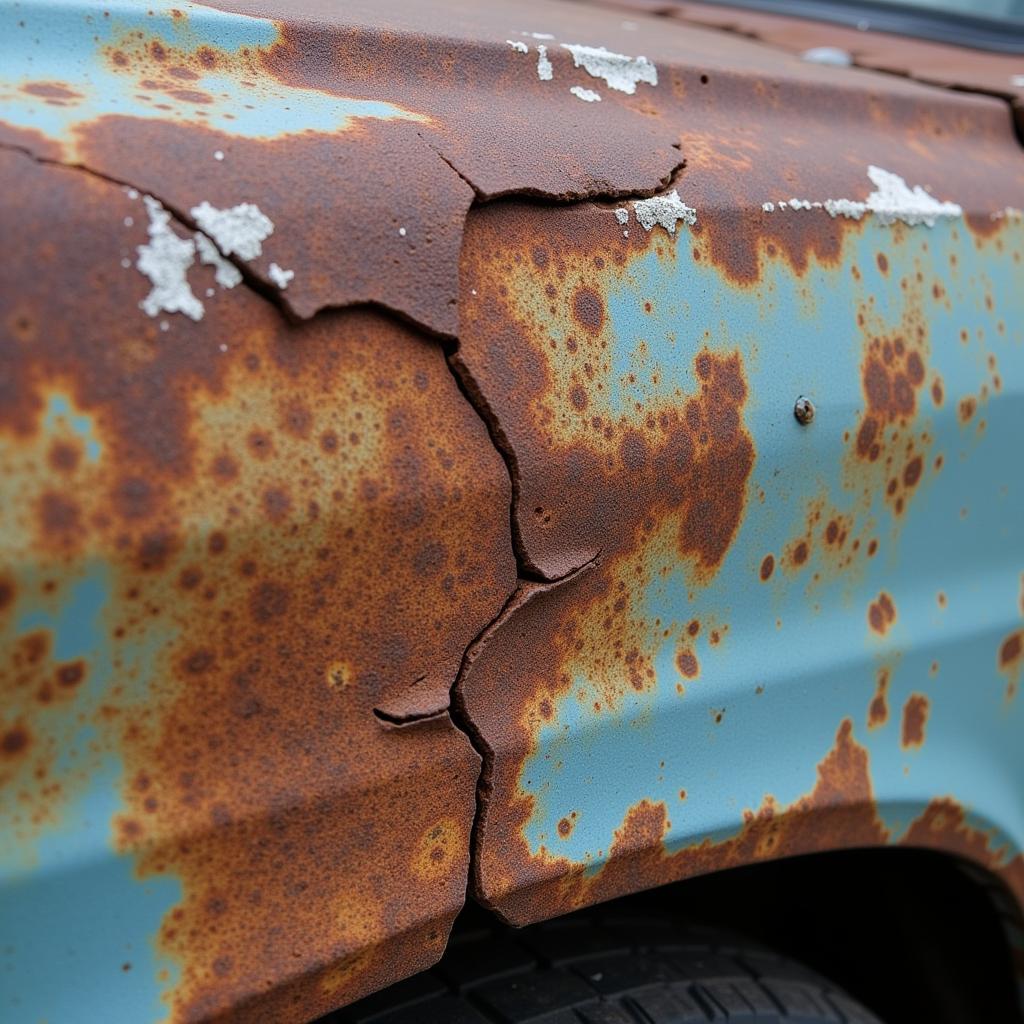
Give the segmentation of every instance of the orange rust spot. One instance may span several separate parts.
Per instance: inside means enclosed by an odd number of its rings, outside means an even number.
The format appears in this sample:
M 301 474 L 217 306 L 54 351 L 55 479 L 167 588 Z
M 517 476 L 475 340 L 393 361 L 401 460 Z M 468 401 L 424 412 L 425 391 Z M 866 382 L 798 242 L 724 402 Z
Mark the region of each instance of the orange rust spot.
M 760 580 L 767 581 L 773 573 L 775 561 L 773 554 L 768 554 L 763 558 L 760 568 Z
M 977 401 L 974 396 L 968 396 L 960 401 L 958 408 L 958 413 L 960 421 L 965 424 L 971 420 L 975 414 L 977 409 Z
M 879 252 L 876 257 L 877 264 L 880 271 L 884 274 L 888 274 L 889 265 L 887 257 L 884 253 Z
M 926 695 L 915 693 L 910 695 L 904 705 L 902 723 L 901 744 L 904 749 L 923 746 L 925 737 L 925 728 L 930 708 L 930 703 Z
M 887 697 L 890 681 L 890 672 L 888 668 L 883 668 L 878 671 L 876 686 L 876 691 L 869 707 L 868 724 L 869 729 L 877 728 L 885 724 L 888 718 L 888 708 Z
M 798 567 L 806 563 L 809 555 L 809 548 L 807 542 L 801 539 L 790 549 L 790 560 L 793 566 Z
M 678 668 L 682 675 L 688 678 L 696 678 L 699 674 L 699 665 L 698 660 L 693 652 L 687 649 L 677 652 L 676 663 Z
M 940 378 L 936 377 L 932 383 L 931 392 L 933 401 L 936 406 L 941 406 L 943 399 L 943 386 Z
M 603 300 L 597 292 L 588 287 L 582 287 L 576 291 L 573 301 L 573 315 L 576 322 L 592 335 L 599 333 L 605 323 L 605 309 Z
M 29 82 L 20 87 L 22 92 L 45 99 L 61 101 L 70 101 L 82 99 L 82 94 L 73 90 L 65 84 L 57 82 Z
M 7 758 L 13 758 L 21 755 L 29 748 L 30 738 L 28 731 L 22 726 L 18 725 L 7 729 L 0 737 L 0 754 Z
M 891 598 L 887 593 L 882 592 L 877 599 L 870 604 L 868 611 L 868 621 L 872 630 L 880 635 L 884 635 L 895 621 L 896 617 L 896 610 Z

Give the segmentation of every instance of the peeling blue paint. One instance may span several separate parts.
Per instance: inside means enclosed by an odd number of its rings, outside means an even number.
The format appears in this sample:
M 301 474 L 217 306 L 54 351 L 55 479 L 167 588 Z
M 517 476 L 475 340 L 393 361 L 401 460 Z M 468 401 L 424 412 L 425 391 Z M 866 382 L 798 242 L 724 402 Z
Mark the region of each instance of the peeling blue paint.
M 6 0 L 0 6 L 0 120 L 73 146 L 75 130 L 100 117 L 118 115 L 203 126 L 243 138 L 266 139 L 309 131 L 330 132 L 346 131 L 361 119 L 429 120 L 388 101 L 338 97 L 315 89 L 290 86 L 271 77 L 259 65 L 259 56 L 280 40 L 278 26 L 270 20 L 223 12 L 185 2 L 162 2 L 141 6 L 128 0 L 117 0 L 102 7 L 62 0 L 34 0 L 30 5 Z M 164 63 L 153 60 L 141 43 L 161 42 L 170 53 Z M 168 77 L 167 69 L 184 60 L 196 78 L 185 80 Z M 215 51 L 218 66 L 208 69 L 194 59 L 203 46 Z M 49 95 L 25 90 L 57 83 L 68 95 Z M 110 55 L 119 48 L 126 54 L 127 64 L 119 68 Z M 157 79 L 158 88 L 141 86 L 143 81 Z
M 799 279 L 781 259 L 767 258 L 761 282 L 747 290 L 728 285 L 714 266 L 694 260 L 685 235 L 660 258 L 652 251 L 596 284 L 607 296 L 613 364 L 611 406 L 614 412 L 696 390 L 692 355 L 706 344 L 714 351 L 742 353 L 749 386 L 746 421 L 758 453 L 747 496 L 764 490 L 764 501 L 749 500 L 740 532 L 715 580 L 698 587 L 684 565 L 658 576 L 664 554 L 648 550 L 649 582 L 637 613 L 649 629 L 645 652 L 655 661 L 656 686 L 639 694 L 626 687 L 617 709 L 592 710 L 602 682 L 577 675 L 520 774 L 520 788 L 536 800 L 525 833 L 535 855 L 543 848 L 596 871 L 606 861 L 616 830 L 639 800 L 665 803 L 671 825 L 665 841 L 669 851 L 738 834 L 744 810 L 756 810 L 769 793 L 780 807 L 809 793 L 841 719 L 851 717 L 855 741 L 867 747 L 878 810 L 894 842 L 933 797 L 949 796 L 966 806 L 979 828 L 1001 827 L 995 843 L 1011 854 L 1024 845 L 1022 703 L 1009 700 L 995 659 L 1001 639 L 1020 625 L 1018 606 L 1024 557 L 1024 482 L 1012 449 L 1024 426 L 1024 302 L 1011 249 L 1024 247 L 1024 230 L 1017 224 L 1003 232 L 1004 248 L 976 241 L 961 223 L 896 231 L 870 222 L 848 236 L 839 266 L 811 265 Z M 913 428 L 932 434 L 927 460 L 942 452 L 943 469 L 926 472 L 901 517 L 895 518 L 880 489 L 867 509 L 858 505 L 844 465 L 864 402 L 860 370 L 864 338 L 853 312 L 867 304 L 880 330 L 897 330 L 910 306 L 928 310 L 929 374 L 939 372 L 947 394 L 937 409 L 923 387 Z M 795 575 L 778 568 L 767 583 L 757 577 L 765 553 L 780 554 L 804 529 L 808 505 L 818 498 L 872 526 L 879 553 L 837 573 L 815 553 Z M 729 624 L 718 645 L 709 644 L 707 626 L 696 639 L 699 679 L 684 679 L 676 667 L 674 638 L 693 619 Z M 901 710 L 911 692 L 923 693 L 931 703 L 924 746 L 902 749 Z M 986 355 L 995 353 L 1003 385 L 965 426 L 957 420 L 957 400 L 992 384 Z M 869 631 L 866 609 L 883 589 L 893 596 L 898 620 L 883 638 Z M 866 727 L 878 669 L 890 665 L 889 720 L 880 729 Z M 798 426 L 790 410 L 801 393 L 812 397 L 818 411 L 811 427 Z M 559 837 L 556 823 L 571 812 L 577 814 L 570 835 Z M 948 295 L 949 308 L 930 294 L 936 280 Z M 876 268 L 877 252 L 888 254 L 888 275 Z

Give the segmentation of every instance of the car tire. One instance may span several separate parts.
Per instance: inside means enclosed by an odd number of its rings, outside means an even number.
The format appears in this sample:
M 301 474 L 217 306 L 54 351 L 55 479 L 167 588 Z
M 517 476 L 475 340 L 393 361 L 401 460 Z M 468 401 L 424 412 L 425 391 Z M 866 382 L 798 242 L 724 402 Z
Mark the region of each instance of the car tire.
M 515 930 L 498 925 L 458 930 L 438 966 L 322 1020 L 321 1024 L 682 1024 L 721 1022 L 751 1024 L 879 1024 L 878 1018 L 822 976 L 785 957 L 727 933 L 685 926 L 661 916 L 604 917 L 595 912 Z

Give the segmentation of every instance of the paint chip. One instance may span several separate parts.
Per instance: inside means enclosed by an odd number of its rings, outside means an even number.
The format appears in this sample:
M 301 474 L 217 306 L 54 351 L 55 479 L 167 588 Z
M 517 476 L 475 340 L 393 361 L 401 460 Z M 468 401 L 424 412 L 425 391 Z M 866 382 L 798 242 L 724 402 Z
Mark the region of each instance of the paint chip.
M 681 202 L 677 189 L 673 189 L 670 193 L 634 202 L 633 207 L 638 222 L 649 232 L 655 225 L 659 225 L 674 235 L 677 222 L 681 220 L 692 227 L 696 222 L 696 211 Z
M 407 229 L 404 227 L 399 227 L 398 232 L 399 236 L 404 237 L 405 237 L 407 233 Z
M 222 288 L 230 289 L 242 282 L 242 275 L 236 266 L 222 256 L 212 241 L 205 235 L 197 231 L 194 236 L 197 250 L 201 263 L 215 267 L 215 281 Z M 213 294 L 213 289 L 207 289 L 207 297 Z
M 962 216 L 963 210 L 958 204 L 938 200 L 919 185 L 910 187 L 901 176 L 870 164 L 867 173 L 875 188 L 864 201 L 845 199 L 829 199 L 812 202 L 795 198 L 776 204 L 781 211 L 787 208 L 797 210 L 824 209 L 830 216 L 859 220 L 869 214 L 874 215 L 882 226 L 889 226 L 898 221 L 911 226 L 922 224 L 932 228 L 939 219 L 953 219 Z M 762 208 L 768 212 L 770 204 L 765 203 Z
M 203 305 L 192 292 L 186 277 L 188 269 L 193 265 L 195 253 L 195 241 L 180 238 L 170 227 L 170 215 L 158 200 L 146 194 L 143 198 L 149 218 L 149 243 L 137 247 L 136 268 L 150 280 L 153 289 L 139 305 L 148 316 L 155 317 L 161 312 L 173 313 L 180 312 L 196 321 L 202 319 L 204 312 Z
M 550 81 L 553 77 L 553 70 L 552 65 L 547 55 L 547 47 L 543 44 L 537 46 L 538 55 L 537 70 L 538 78 L 543 81 Z
M 215 160 L 220 161 L 224 161 L 224 155 L 223 151 L 217 150 L 213 154 Z
M 287 270 L 283 269 L 277 264 L 272 262 L 268 269 L 268 275 L 273 283 L 282 290 L 286 289 L 290 281 L 294 278 L 295 274 L 294 270 Z
M 506 40 L 506 42 L 514 51 L 525 54 L 529 52 L 529 48 L 527 44 L 518 40 Z
M 256 204 L 242 203 L 230 208 L 218 209 L 205 201 L 192 209 L 191 214 L 202 231 L 213 239 L 222 253 L 226 255 L 234 254 L 245 260 L 255 259 L 262 254 L 262 242 L 273 233 L 274 226 L 271 220 L 263 214 Z
M 578 98 L 586 102 L 593 102 L 602 100 L 600 96 L 597 92 L 579 86 L 572 86 L 569 91 Z
M 627 223 L 629 218 L 629 211 L 626 207 L 615 208 L 614 214 L 616 219 L 619 224 L 623 225 Z
M 561 44 L 561 47 L 571 53 L 576 67 L 582 67 L 593 77 L 603 79 L 610 88 L 629 94 L 635 93 L 637 84 L 641 82 L 656 86 L 658 81 L 657 72 L 653 63 L 643 56 L 633 57 L 612 52 L 603 47 L 594 47 L 576 44 Z

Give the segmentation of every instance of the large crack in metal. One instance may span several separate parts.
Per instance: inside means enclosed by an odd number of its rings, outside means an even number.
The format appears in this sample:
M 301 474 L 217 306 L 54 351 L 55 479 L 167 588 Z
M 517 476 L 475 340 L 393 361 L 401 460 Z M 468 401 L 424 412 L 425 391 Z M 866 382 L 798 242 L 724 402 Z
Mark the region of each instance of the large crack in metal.
M 479 833 L 491 791 L 491 780 L 495 754 L 468 712 L 463 690 L 466 675 L 485 644 L 516 612 L 535 597 L 568 583 L 595 566 L 600 558 L 600 550 L 582 564 L 557 577 L 547 576 L 535 565 L 526 550 L 518 520 L 520 473 L 516 454 L 491 407 L 460 356 L 458 340 L 437 333 L 401 310 L 372 301 L 324 307 L 305 320 L 296 317 L 289 309 L 278 290 L 256 277 L 242 260 L 224 251 L 210 238 L 220 255 L 238 269 L 242 276 L 241 283 L 275 307 L 287 323 L 294 325 L 339 309 L 372 308 L 411 327 L 441 345 L 443 358 L 462 397 L 479 417 L 509 476 L 511 492 L 508 514 L 511 544 L 517 567 L 517 583 L 495 616 L 480 630 L 463 651 L 458 668 L 448 690 L 448 706 L 408 715 L 396 714 L 380 707 L 372 711 L 382 729 L 403 729 L 446 716 L 453 726 L 464 736 L 480 759 L 481 766 L 476 787 L 476 803 L 470 827 L 466 900 L 479 901 Z M 15 152 L 41 165 L 83 173 L 114 187 L 132 190 L 157 200 L 181 229 L 207 236 L 187 213 L 137 185 L 79 163 L 40 156 L 27 147 L 0 141 L 0 150 Z M 682 158 L 658 188 L 622 194 L 615 192 L 560 199 L 549 195 L 522 194 L 527 201 L 564 205 L 580 203 L 615 203 L 627 198 L 646 198 L 674 184 L 686 165 Z M 497 197 L 485 196 L 440 153 L 436 154 L 477 193 L 472 209 Z

